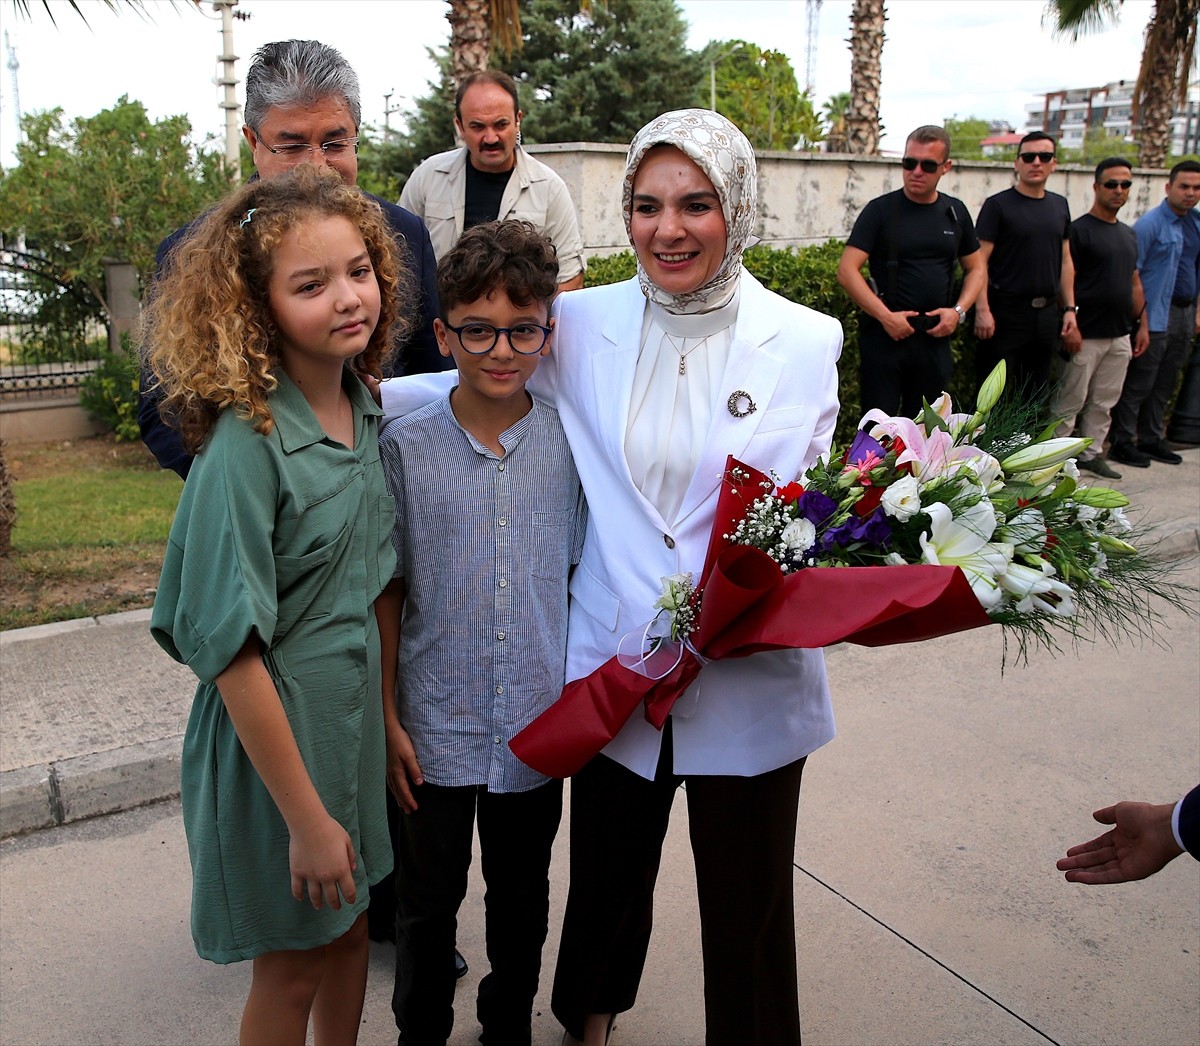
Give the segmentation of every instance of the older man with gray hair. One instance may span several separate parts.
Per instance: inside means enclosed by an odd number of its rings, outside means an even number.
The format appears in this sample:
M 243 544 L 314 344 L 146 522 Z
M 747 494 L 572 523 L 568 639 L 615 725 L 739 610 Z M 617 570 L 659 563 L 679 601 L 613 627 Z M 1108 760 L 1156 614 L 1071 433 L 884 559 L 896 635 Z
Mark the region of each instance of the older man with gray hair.
M 361 116 L 359 81 L 354 70 L 336 49 L 314 40 L 289 40 L 265 44 L 254 54 L 247 75 L 243 133 L 253 155 L 257 177 L 268 179 L 282 175 L 305 163 L 333 168 L 348 184 L 356 184 L 358 169 L 358 132 Z M 435 276 L 436 264 L 428 232 L 417 215 L 372 195 L 382 209 L 420 293 L 418 302 L 411 303 L 412 334 L 400 347 L 396 364 L 398 373 L 416 373 L 445 369 L 445 361 L 438 351 L 432 325 L 438 310 Z M 183 449 L 177 430 L 159 414 L 159 395 L 149 385 L 144 373 L 137 417 L 143 439 L 162 467 L 172 469 L 185 479 L 193 458 Z M 195 221 L 167 237 L 158 248 L 157 259 L 160 271 L 173 250 L 195 226 Z

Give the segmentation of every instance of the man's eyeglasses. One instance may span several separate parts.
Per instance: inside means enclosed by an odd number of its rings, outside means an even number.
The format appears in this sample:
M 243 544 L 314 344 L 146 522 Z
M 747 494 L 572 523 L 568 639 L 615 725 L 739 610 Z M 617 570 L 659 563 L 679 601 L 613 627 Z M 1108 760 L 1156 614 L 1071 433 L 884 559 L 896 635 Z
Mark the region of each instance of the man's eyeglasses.
M 1031 164 L 1036 160 L 1040 160 L 1043 164 L 1047 164 L 1055 159 L 1055 153 L 1052 151 L 1041 151 L 1039 152 L 1023 152 L 1019 154 L 1021 161 L 1027 164 Z
M 531 323 L 523 323 L 507 328 L 474 321 L 458 328 L 446 322 L 445 326 L 456 334 L 464 350 L 470 354 L 479 355 L 489 353 L 497 343 L 500 335 L 505 333 L 514 352 L 530 356 L 541 351 L 551 333 L 551 328 Z
M 1110 190 L 1120 189 L 1125 190 L 1129 189 L 1133 184 L 1131 180 L 1110 180 L 1102 183 L 1104 188 Z
M 900 161 L 903 169 L 910 172 L 915 170 L 919 166 L 924 173 L 931 174 L 935 173 L 942 165 L 942 163 L 931 159 L 918 159 L 914 157 L 906 156 Z
M 273 146 L 263 142 L 264 147 L 271 153 L 279 157 L 285 165 L 296 165 L 308 161 L 316 150 L 320 150 L 326 158 L 335 158 L 353 154 L 357 154 L 359 137 L 355 136 L 347 138 L 329 141 L 314 146 L 307 143 L 289 143 Z

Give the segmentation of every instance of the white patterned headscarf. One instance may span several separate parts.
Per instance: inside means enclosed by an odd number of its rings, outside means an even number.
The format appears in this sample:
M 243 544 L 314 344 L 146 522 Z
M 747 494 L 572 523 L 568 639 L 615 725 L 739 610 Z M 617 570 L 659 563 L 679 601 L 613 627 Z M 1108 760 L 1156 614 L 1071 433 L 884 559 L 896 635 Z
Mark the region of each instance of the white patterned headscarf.
M 628 151 L 622 197 L 622 206 L 626 230 L 630 234 L 633 184 L 639 166 L 648 151 L 658 145 L 673 145 L 691 159 L 709 179 L 720 200 L 726 228 L 726 252 L 720 268 L 710 281 L 694 291 L 682 294 L 672 294 L 653 284 L 638 261 L 638 277 L 641 288 L 647 298 L 674 313 L 696 313 L 729 300 L 737 284 L 744 250 L 751 244 L 757 215 L 757 172 L 753 148 L 743 133 L 725 117 L 707 109 L 685 109 L 662 114 L 636 133 Z

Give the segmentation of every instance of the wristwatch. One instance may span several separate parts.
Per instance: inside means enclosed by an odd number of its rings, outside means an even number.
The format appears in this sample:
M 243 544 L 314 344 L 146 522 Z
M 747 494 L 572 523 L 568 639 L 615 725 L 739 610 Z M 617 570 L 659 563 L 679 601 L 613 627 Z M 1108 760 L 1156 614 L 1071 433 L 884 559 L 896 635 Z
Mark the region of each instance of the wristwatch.
M 966 311 L 957 303 L 953 305 L 953 310 L 957 313 L 958 319 L 958 324 L 961 325 L 966 319 Z

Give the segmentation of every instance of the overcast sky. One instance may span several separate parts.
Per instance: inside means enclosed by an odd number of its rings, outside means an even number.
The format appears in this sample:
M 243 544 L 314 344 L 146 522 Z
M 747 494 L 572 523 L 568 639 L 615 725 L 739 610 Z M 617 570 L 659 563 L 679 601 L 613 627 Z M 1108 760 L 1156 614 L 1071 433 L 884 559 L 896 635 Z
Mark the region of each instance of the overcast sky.
M 1042 92 L 1137 77 L 1144 31 L 1154 0 L 1124 0 L 1119 26 L 1075 44 L 1055 40 L 1041 24 L 1044 0 L 888 0 L 887 37 L 883 54 L 882 94 L 885 149 L 899 150 L 908 131 L 920 124 L 971 116 L 1006 120 L 1020 128 L 1026 103 Z M 0 0 L 0 24 L 16 52 L 20 109 L 25 112 L 62 107 L 69 116 L 92 115 L 125 94 L 144 103 L 153 118 L 186 112 L 198 135 L 224 133 L 216 79 L 221 27 L 208 2 L 200 13 L 184 0 L 175 5 L 148 0 L 151 22 L 125 10 L 116 15 L 97 0 L 78 0 L 89 21 L 86 26 L 63 0 L 51 0 L 58 26 L 53 26 L 36 0 L 29 22 L 15 14 L 13 0 Z M 356 69 L 361 79 L 364 122 L 383 125 L 385 93 L 392 92 L 391 105 L 408 109 L 436 72 L 425 51 L 448 42 L 445 0 L 240 0 L 238 10 L 252 17 L 234 23 L 235 51 L 246 60 L 261 43 L 292 37 L 320 39 L 338 48 Z M 690 26 L 688 44 L 697 50 L 710 40 L 739 38 L 787 53 L 803 86 L 806 68 L 807 4 L 802 0 L 684 0 L 679 3 Z M 821 5 L 813 91 L 818 108 L 833 93 L 849 89 L 849 0 L 827 0 Z M 10 165 L 16 130 L 13 80 L 7 47 L 0 96 L 0 162 Z

